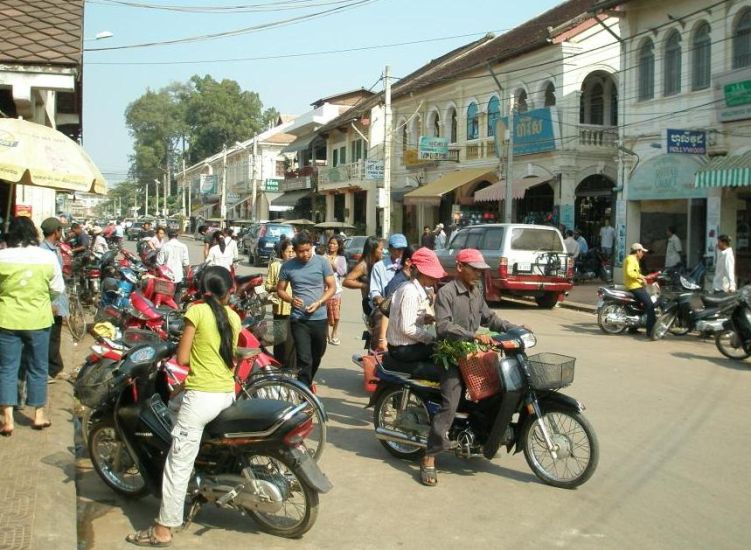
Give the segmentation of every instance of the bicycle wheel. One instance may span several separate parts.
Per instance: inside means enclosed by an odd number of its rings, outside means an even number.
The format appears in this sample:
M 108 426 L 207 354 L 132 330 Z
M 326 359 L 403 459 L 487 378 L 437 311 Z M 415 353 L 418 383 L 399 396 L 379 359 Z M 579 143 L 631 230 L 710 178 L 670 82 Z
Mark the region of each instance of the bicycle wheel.
M 78 342 L 83 338 L 86 333 L 86 318 L 84 310 L 77 292 L 72 292 L 69 296 L 69 303 L 70 313 L 67 322 L 68 328 L 74 341 Z

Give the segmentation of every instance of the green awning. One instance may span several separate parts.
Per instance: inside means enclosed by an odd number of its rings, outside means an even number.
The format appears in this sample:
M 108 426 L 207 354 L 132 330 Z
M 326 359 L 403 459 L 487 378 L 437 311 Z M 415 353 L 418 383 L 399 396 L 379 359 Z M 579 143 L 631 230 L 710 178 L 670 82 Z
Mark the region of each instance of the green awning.
M 695 183 L 696 187 L 712 188 L 725 187 L 742 187 L 751 186 L 751 151 L 738 155 L 729 155 L 722 157 L 716 157 L 696 172 L 695 179 Z

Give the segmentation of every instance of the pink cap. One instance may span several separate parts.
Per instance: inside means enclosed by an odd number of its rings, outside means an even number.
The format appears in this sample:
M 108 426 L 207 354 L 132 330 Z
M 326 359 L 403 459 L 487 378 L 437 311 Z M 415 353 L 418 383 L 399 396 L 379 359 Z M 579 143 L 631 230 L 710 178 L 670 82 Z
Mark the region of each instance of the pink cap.
M 455 258 L 457 263 L 467 264 L 476 269 L 489 269 L 490 267 L 485 261 L 480 251 L 476 249 L 469 248 L 467 249 L 463 249 L 459 251 Z
M 442 267 L 434 251 L 422 246 L 411 255 L 411 262 L 422 274 L 435 279 L 440 279 L 446 276 L 447 274 Z

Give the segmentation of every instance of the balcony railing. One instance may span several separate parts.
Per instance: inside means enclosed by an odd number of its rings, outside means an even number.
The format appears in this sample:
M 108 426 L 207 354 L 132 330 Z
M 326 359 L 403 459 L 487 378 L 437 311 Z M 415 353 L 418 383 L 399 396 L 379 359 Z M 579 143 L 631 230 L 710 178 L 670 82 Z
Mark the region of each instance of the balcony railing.
M 346 182 L 353 180 L 361 180 L 365 179 L 364 160 L 359 160 L 353 163 L 339 165 L 335 167 L 320 168 L 318 172 L 318 182 L 319 186 L 323 185 Z
M 618 139 L 618 132 L 617 127 L 609 126 L 579 124 L 579 145 L 584 147 L 605 148 L 612 148 L 616 147 Z

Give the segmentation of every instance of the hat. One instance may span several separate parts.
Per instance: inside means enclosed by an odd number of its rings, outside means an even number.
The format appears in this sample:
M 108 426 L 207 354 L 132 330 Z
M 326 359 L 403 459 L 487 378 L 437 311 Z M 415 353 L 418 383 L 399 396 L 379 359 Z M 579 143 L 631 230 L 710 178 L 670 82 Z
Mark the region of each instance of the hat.
M 447 274 L 442 267 L 435 252 L 426 247 L 421 247 L 412 254 L 411 259 L 412 265 L 416 267 L 421 274 L 436 279 L 440 279 L 446 276 Z
M 62 224 L 57 217 L 49 217 L 42 222 L 41 226 L 42 232 L 46 235 L 50 235 L 57 230 L 62 229 Z
M 408 248 L 408 242 L 405 236 L 401 233 L 397 233 L 390 236 L 388 243 L 389 248 L 399 249 Z
M 638 243 L 635 243 L 631 245 L 631 251 L 639 251 L 648 252 L 648 248 L 647 250 L 642 244 Z
M 94 226 L 91 231 L 95 235 L 102 233 L 102 228 L 99 226 Z
M 476 249 L 469 248 L 460 250 L 455 259 L 457 263 L 467 264 L 476 269 L 489 269 L 490 267 L 485 261 L 480 251 Z

